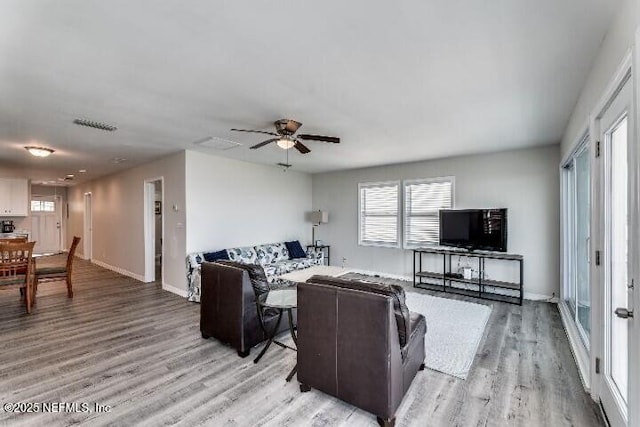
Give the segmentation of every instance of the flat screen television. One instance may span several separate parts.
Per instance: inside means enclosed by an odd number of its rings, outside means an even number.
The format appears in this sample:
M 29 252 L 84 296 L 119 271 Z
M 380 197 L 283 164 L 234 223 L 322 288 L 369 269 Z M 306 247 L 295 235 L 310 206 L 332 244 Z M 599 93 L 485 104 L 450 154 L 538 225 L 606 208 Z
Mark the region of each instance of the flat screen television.
M 483 250 L 507 252 L 507 209 L 468 209 L 466 210 L 440 210 L 439 216 L 440 230 L 440 245 L 463 248 L 470 250 Z

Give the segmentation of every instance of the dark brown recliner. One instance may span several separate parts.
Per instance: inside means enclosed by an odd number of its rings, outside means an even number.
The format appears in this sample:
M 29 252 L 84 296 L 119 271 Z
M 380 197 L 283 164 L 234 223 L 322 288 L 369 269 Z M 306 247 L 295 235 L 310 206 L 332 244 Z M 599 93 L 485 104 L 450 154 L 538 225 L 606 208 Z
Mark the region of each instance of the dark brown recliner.
M 312 387 L 338 398 L 376 415 L 380 424 L 386 426 L 394 425 L 396 411 L 417 372 L 424 369 L 426 322 L 421 314 L 409 312 L 404 303 L 404 292 L 402 288 L 374 283 L 347 280 L 323 276 L 314 276 L 306 282 L 298 285 L 298 375 L 301 391 L 307 391 Z
M 248 266 L 236 265 L 232 262 L 221 263 L 203 262 L 201 268 L 201 309 L 200 326 L 202 337 L 206 339 L 213 337 L 226 344 L 230 345 L 237 350 L 239 356 L 244 357 L 248 356 L 252 347 L 266 340 L 267 338 L 261 325 L 256 302 L 256 295 L 266 294 L 268 287 L 266 283 L 266 277 L 262 288 L 255 290 L 248 272 L 244 267 Z M 271 332 L 277 322 L 277 312 L 268 309 L 263 316 L 266 329 Z M 278 332 L 289 329 L 287 322 L 281 322 Z

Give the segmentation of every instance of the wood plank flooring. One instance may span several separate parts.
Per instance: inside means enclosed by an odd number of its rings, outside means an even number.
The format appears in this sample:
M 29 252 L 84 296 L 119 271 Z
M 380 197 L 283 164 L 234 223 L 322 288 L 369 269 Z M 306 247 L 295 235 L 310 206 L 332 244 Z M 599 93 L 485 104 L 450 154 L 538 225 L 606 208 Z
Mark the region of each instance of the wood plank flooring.
M 46 402 L 87 403 L 90 411 L 22 414 L 0 412 L 0 425 L 34 426 L 91 425 L 119 425 L 330 426 L 376 426 L 375 416 L 317 391 L 300 394 L 297 382 L 286 383 L 284 379 L 295 362 L 295 353 L 277 347 L 270 349 L 258 365 L 251 358 L 240 359 L 233 350 L 213 340 L 202 340 L 199 330 L 199 305 L 164 291 L 158 284 L 144 284 L 80 260 L 76 260 L 74 279 L 74 300 L 67 299 L 64 283 L 42 284 L 33 314 L 26 315 L 16 291 L 0 291 L 0 404 L 21 402 L 40 403 Z M 397 414 L 397 426 L 590 426 L 601 425 L 597 407 L 583 391 L 555 305 L 528 301 L 523 307 L 494 302 L 481 302 L 493 305 L 493 311 L 469 377 L 466 381 L 428 370 L 418 373 Z M 95 403 L 110 406 L 109 412 L 95 412 Z

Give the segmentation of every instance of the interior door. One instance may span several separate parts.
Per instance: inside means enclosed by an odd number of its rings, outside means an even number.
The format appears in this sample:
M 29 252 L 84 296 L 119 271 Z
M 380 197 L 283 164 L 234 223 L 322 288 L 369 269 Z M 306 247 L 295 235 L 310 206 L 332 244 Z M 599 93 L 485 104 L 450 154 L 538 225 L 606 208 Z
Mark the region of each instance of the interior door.
M 34 253 L 56 253 L 60 251 L 61 247 L 61 229 L 60 202 L 54 197 L 45 197 L 33 196 L 31 203 L 31 213 L 32 225 L 31 230 L 32 236 L 32 240 L 36 242 Z
M 604 233 L 603 240 L 603 276 L 604 294 L 603 303 L 604 351 L 603 355 L 604 369 L 600 396 L 603 407 L 612 427 L 629 425 L 629 402 L 634 402 L 637 397 L 630 394 L 630 384 L 636 369 L 630 365 L 632 347 L 636 345 L 637 331 L 633 330 L 632 284 L 633 250 L 632 216 L 634 211 L 631 207 L 632 168 L 633 163 L 629 155 L 635 123 L 632 104 L 632 81 L 628 79 L 600 118 L 600 138 L 603 161 L 603 202 L 602 229 Z

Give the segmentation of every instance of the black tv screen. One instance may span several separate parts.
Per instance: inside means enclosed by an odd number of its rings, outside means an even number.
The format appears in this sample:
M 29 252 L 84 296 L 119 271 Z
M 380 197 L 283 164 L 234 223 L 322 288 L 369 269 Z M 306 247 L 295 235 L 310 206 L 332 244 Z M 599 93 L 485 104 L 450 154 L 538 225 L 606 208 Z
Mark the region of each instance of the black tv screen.
M 440 245 L 464 248 L 471 250 L 483 250 L 507 252 L 507 209 L 470 209 L 466 210 L 440 210 Z

